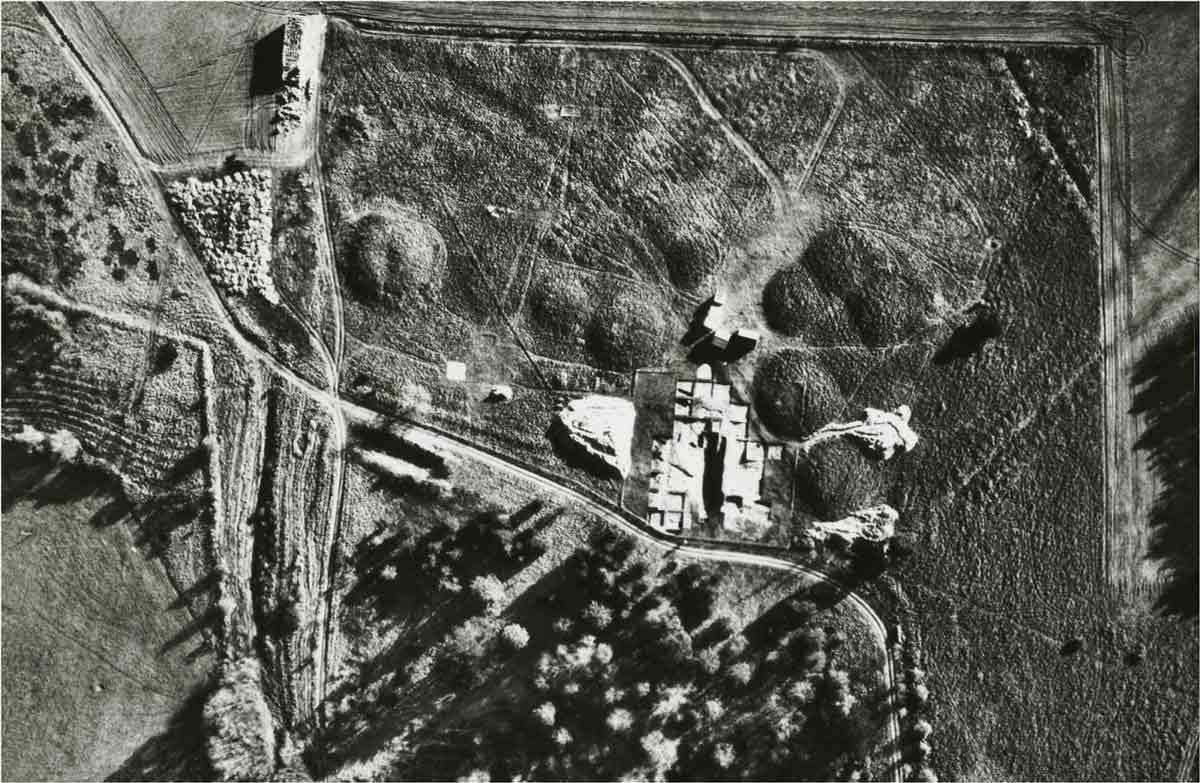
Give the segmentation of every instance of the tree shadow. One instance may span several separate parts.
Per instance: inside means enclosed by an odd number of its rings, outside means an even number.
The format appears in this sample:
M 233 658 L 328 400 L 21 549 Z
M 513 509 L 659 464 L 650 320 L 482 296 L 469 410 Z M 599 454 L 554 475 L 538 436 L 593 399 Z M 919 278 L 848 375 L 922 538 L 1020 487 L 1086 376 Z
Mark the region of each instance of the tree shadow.
M 1155 602 L 1155 611 L 1184 618 L 1197 618 L 1200 587 L 1200 516 L 1198 512 L 1198 472 L 1197 363 L 1198 315 L 1193 307 L 1185 317 L 1158 340 L 1135 365 L 1132 381 L 1135 391 L 1131 413 L 1144 416 L 1146 427 L 1134 448 L 1145 452 L 1160 488 L 1149 515 L 1151 534 L 1147 557 L 1158 562 L 1165 577 L 1161 591 Z
M 962 359 L 966 359 L 980 352 L 988 340 L 997 339 L 1002 333 L 1001 323 L 994 309 L 986 305 L 977 304 L 972 306 L 968 312 L 973 318 L 970 322 L 955 329 L 946 343 L 937 350 L 932 359 L 934 365 L 944 365 Z
M 209 762 L 204 742 L 205 732 L 203 714 L 204 705 L 212 688 L 212 682 L 205 682 L 194 689 L 183 704 L 172 716 L 165 730 L 146 741 L 114 772 L 105 779 L 109 781 L 197 781 L 218 779 Z

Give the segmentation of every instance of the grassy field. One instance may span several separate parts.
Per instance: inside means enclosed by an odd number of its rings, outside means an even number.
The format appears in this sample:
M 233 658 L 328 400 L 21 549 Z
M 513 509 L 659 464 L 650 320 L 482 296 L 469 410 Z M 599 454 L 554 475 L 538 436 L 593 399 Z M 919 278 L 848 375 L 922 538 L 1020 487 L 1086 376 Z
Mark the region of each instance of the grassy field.
M 161 746 L 194 692 L 202 691 L 213 659 L 211 650 L 196 633 L 197 623 L 145 536 L 145 525 L 116 482 L 103 472 L 81 467 L 63 467 L 4 443 L 3 552 L 5 603 L 3 614 L 3 708 L 4 778 L 10 780 L 184 779 L 205 779 L 209 775 L 198 733 L 189 738 L 176 736 L 168 749 Z
M 445 250 L 440 284 L 420 287 L 452 315 L 462 355 L 478 330 L 512 328 L 532 353 L 613 368 L 665 363 L 678 354 L 652 338 L 684 331 L 688 298 L 711 287 L 727 289 L 731 322 L 761 329 L 765 336 L 752 356 L 727 368 L 736 388 L 755 403 L 758 425 L 774 436 L 797 440 L 832 419 L 853 419 L 864 406 L 912 405 L 922 441 L 917 451 L 883 467 L 834 455 L 797 479 L 797 510 L 823 517 L 881 501 L 894 505 L 916 553 L 895 576 L 912 603 L 914 631 L 925 645 L 931 686 L 955 690 L 931 709 L 947 730 L 938 740 L 935 766 L 943 777 L 1057 777 L 1083 770 L 1100 777 L 1165 774 L 1187 738 L 1185 700 L 1196 690 L 1194 669 L 1171 673 L 1167 662 L 1120 669 L 1130 683 L 1185 678 L 1182 689 L 1161 691 L 1153 707 L 1165 737 L 1152 748 L 1117 737 L 1141 718 L 1115 728 L 1098 715 L 1123 714 L 1129 695 L 1104 691 L 1095 673 L 1122 659 L 1124 647 L 1174 638 L 1184 632 L 1121 612 L 1104 586 L 1101 487 L 1098 244 L 1095 232 L 1095 62 L 1087 50 L 826 46 L 776 53 L 679 51 L 689 82 L 668 53 L 437 42 L 416 37 L 372 39 L 335 25 L 326 62 L 326 159 L 335 224 L 382 195 L 438 233 Z M 649 246 L 664 251 L 672 226 L 670 198 L 682 199 L 711 232 L 692 224 L 691 278 L 644 248 L 602 219 L 639 210 Z M 1111 751 L 1069 762 L 1027 740 L 1013 724 L 1064 732 L 1082 724 Z M 418 355 L 420 343 L 455 346 L 409 329 L 354 327 L 350 331 Z M 364 324 L 388 314 L 429 313 L 384 297 L 364 306 Z M 644 89 L 654 110 L 630 110 L 625 80 Z M 642 281 L 670 292 L 675 308 L 641 299 Z M 640 282 L 617 289 L 591 287 L 615 274 Z M 1079 709 L 1058 710 L 1054 696 L 1068 686 Z M 1085 651 L 1061 658 L 1057 648 L 1078 635 Z M 741 199 L 740 220 L 730 220 L 725 199 Z M 608 151 L 603 172 L 589 163 L 596 149 Z M 638 198 L 657 187 L 661 197 L 653 209 Z M 997 655 L 997 628 L 1005 629 L 1007 655 Z M 354 74 L 389 73 L 386 86 Z M 722 249 L 716 261 L 702 249 L 711 241 Z M 640 323 L 628 327 L 617 313 L 634 313 Z M 511 300 L 525 273 L 529 291 Z
M 403 777 L 450 779 L 480 769 L 499 775 L 614 777 L 626 772 L 723 780 L 741 768 L 758 776 L 847 774 L 855 766 L 880 774 L 879 722 L 884 715 L 877 690 L 881 650 L 871 632 L 845 605 L 794 607 L 790 599 L 819 601 L 803 579 L 764 569 L 691 560 L 617 534 L 605 522 L 477 462 L 455 459 L 442 486 L 379 469 L 371 459 L 354 459 L 348 473 L 336 598 L 338 676 L 329 695 L 327 733 L 316 744 L 316 767 L 340 780 Z M 723 745 L 739 759 L 728 771 L 715 761 Z M 547 701 L 556 703 L 557 722 L 537 723 Z M 654 609 L 660 596 L 677 609 Z M 572 663 L 567 649 L 592 660 Z
M 165 129 L 134 127 L 135 138 L 153 141 L 167 135 L 178 138 L 175 148 L 160 156 L 160 163 L 182 163 L 186 154 L 216 154 L 245 148 L 271 150 L 269 122 L 274 110 L 272 94 L 253 94 L 255 44 L 284 23 L 286 16 L 235 3 L 219 2 L 199 7 L 181 3 L 124 3 L 100 2 L 89 15 L 91 26 L 111 31 L 133 76 L 124 80 L 138 84 L 148 110 Z M 118 88 L 115 70 L 106 68 L 99 75 L 106 88 Z M 99 44 L 84 50 L 94 57 L 106 49 Z
M 668 355 L 694 301 L 720 263 L 719 248 L 739 241 L 766 197 L 747 166 L 723 139 L 714 137 L 684 82 L 669 64 L 654 54 L 436 43 L 417 38 L 382 41 L 361 37 L 343 25 L 332 27 L 326 64 L 324 157 L 330 206 L 346 285 L 376 276 L 361 249 L 364 221 L 390 215 L 391 279 L 382 298 L 371 288 L 347 291 L 349 332 L 365 342 L 383 343 L 414 355 L 462 356 L 477 330 L 505 332 L 533 355 L 620 371 L 658 362 Z M 390 74 L 386 83 L 358 77 L 372 71 Z M 561 110 L 581 113 L 578 119 L 562 119 Z
M 7 250 L 3 264 L 4 272 L 21 272 L 33 280 L 69 291 L 92 289 L 92 297 L 108 296 L 114 304 L 144 308 L 158 298 L 170 260 L 169 233 L 156 216 L 152 202 L 137 188 L 135 171 L 117 147 L 117 137 L 54 48 L 44 37 L 7 25 L 3 32 L 3 131 L 0 137 L 4 176 L 3 231 Z

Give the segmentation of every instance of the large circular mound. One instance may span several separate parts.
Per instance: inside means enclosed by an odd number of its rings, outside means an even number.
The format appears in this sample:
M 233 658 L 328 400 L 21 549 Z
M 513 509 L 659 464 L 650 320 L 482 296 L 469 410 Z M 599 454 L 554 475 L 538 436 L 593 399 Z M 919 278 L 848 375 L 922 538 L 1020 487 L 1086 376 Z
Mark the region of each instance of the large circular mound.
M 891 273 L 880 273 L 864 289 L 850 293 L 844 299 L 846 310 L 864 345 L 868 347 L 882 347 L 906 341 L 926 325 L 926 317 L 933 310 L 933 299 L 931 291 L 919 282 Z
M 880 347 L 902 342 L 923 327 L 933 305 L 932 287 L 910 264 L 907 273 L 899 273 L 886 250 L 871 238 L 852 228 L 836 226 L 814 235 L 798 262 L 777 272 L 763 290 L 763 306 L 768 324 L 780 334 L 804 338 L 811 344 L 844 343 L 858 338 L 865 347 Z
M 867 283 L 878 270 L 887 266 L 886 252 L 871 239 L 859 231 L 845 226 L 835 226 L 819 232 L 813 237 L 803 252 L 801 262 L 809 271 L 817 285 L 829 295 L 841 297 Z
M 757 367 L 754 380 L 754 404 L 759 417 L 771 432 L 779 436 L 801 439 L 833 420 L 841 412 L 844 403 L 842 393 L 836 381 L 825 371 L 811 354 L 795 349 L 781 349 L 767 356 Z
M 763 290 L 763 311 L 768 325 L 778 333 L 793 337 L 800 337 L 810 344 L 834 344 L 846 341 L 846 326 L 840 300 L 823 295 L 816 285 L 808 270 L 798 261 L 780 270 L 773 275 Z
M 885 494 L 885 474 L 862 450 L 847 440 L 839 439 L 818 444 L 798 459 L 796 469 L 798 498 L 818 516 L 827 520 L 839 519 L 853 512 L 878 504 Z
M 402 298 L 414 292 L 428 292 L 439 288 L 444 264 L 443 246 L 440 235 L 434 227 L 417 219 L 403 215 L 371 213 L 359 219 L 350 230 L 347 245 L 347 282 L 360 298 L 371 301 L 389 297 Z
M 714 247 L 698 238 L 686 236 L 675 236 L 661 246 L 669 278 L 674 286 L 685 291 L 692 291 L 708 280 L 719 264 L 719 255 Z
M 588 293 L 576 276 L 562 275 L 552 278 L 543 276 L 529 292 L 529 313 L 531 321 L 542 331 L 557 338 L 567 338 L 574 334 L 586 321 L 591 308 Z
M 667 328 L 664 313 L 666 303 L 641 291 L 626 289 L 597 309 L 588 325 L 586 343 L 598 366 L 617 371 L 626 371 L 659 363 L 667 346 Z

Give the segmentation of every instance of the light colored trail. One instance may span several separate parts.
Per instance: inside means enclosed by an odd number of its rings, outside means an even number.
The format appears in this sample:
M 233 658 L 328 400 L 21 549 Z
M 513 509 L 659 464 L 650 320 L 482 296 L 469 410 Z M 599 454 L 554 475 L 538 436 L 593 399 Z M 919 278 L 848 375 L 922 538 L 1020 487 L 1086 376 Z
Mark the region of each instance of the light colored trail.
M 665 61 L 675 70 L 696 99 L 704 113 L 717 124 L 731 144 L 741 152 L 767 183 L 771 191 L 773 204 L 777 217 L 783 213 L 787 204 L 786 191 L 780 177 L 758 151 L 730 122 L 712 101 L 704 86 L 687 65 L 674 53 L 665 49 L 648 46 L 644 49 Z
M 793 56 L 810 58 L 821 64 L 829 73 L 837 87 L 834 107 L 831 110 L 822 128 L 821 133 L 794 189 L 798 193 L 806 186 L 841 114 L 845 104 L 847 89 L 845 77 L 826 55 L 814 50 L 802 50 Z

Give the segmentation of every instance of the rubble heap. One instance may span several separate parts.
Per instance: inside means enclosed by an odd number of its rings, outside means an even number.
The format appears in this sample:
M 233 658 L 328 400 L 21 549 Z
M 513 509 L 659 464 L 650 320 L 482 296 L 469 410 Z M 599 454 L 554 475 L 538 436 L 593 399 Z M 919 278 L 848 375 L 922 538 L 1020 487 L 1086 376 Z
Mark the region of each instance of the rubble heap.
M 269 268 L 272 229 L 271 184 L 269 172 L 256 170 L 239 172 L 204 183 L 194 177 L 169 185 L 168 195 L 215 285 L 226 292 L 244 296 L 253 290 L 274 304 L 279 301 Z
M 624 478 L 630 470 L 632 441 L 635 412 L 632 402 L 619 398 L 593 395 L 568 402 L 558 411 L 551 434 L 558 438 L 584 461 L 604 472 L 612 471 Z
M 289 17 L 284 27 L 283 56 L 282 60 L 283 76 L 283 85 L 275 95 L 276 107 L 272 122 L 275 126 L 273 135 L 286 134 L 300 127 L 303 114 L 311 97 L 311 80 L 307 78 L 301 86 L 301 72 L 298 64 L 303 43 L 304 25 L 299 17 Z
M 919 439 L 908 423 L 911 417 L 911 409 L 906 405 L 900 405 L 893 411 L 885 411 L 869 407 L 865 409 L 863 420 L 849 423 L 829 423 L 802 442 L 801 449 L 806 451 L 819 442 L 842 437 L 848 437 L 864 445 L 873 455 L 885 460 L 891 459 L 897 452 L 908 452 L 914 448 Z
M 839 539 L 848 546 L 859 540 L 885 545 L 894 535 L 895 525 L 899 518 L 898 512 L 886 503 L 857 511 L 842 519 L 829 522 L 815 522 L 806 535 L 817 541 L 824 541 L 830 538 Z

